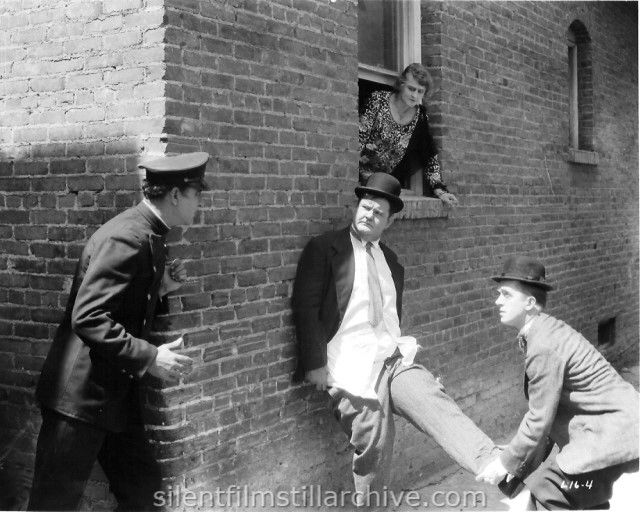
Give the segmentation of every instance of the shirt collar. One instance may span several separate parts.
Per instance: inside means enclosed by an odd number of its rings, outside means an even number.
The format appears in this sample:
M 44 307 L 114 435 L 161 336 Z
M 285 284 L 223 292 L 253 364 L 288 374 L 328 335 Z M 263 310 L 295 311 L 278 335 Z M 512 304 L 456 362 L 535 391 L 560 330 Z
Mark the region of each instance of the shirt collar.
M 157 221 L 156 223 L 162 228 L 159 230 L 164 232 L 163 234 L 169 231 L 170 228 L 157 212 L 156 209 L 150 202 L 146 197 L 141 203 L 145 210 Z
M 524 325 L 521 329 L 518 334 L 518 337 L 526 337 L 528 334 L 530 330 L 532 324 L 537 315 L 535 315 L 527 320 Z
M 363 241 L 352 223 L 350 226 L 350 232 L 352 239 L 354 239 L 358 241 L 365 248 L 368 242 Z M 374 241 L 371 241 L 371 243 L 375 248 L 379 248 L 379 246 L 380 240 L 378 239 Z

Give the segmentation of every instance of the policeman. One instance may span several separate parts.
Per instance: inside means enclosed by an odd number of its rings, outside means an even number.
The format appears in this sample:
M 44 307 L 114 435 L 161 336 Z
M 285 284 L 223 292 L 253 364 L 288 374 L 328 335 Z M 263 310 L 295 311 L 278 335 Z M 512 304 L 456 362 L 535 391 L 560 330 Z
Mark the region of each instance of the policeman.
M 118 215 L 99 228 L 88 241 L 78 263 L 64 317 L 58 328 L 43 368 L 36 392 L 43 419 L 38 439 L 29 510 L 78 510 L 94 463 L 98 460 L 109 480 L 111 490 L 117 499 L 119 510 L 147 510 L 153 508 L 153 494 L 160 488 L 161 478 L 141 421 L 139 395 L 146 374 L 172 383 L 191 372 L 194 361 L 176 351 L 182 347 L 182 338 L 158 347 L 147 338 L 159 298 L 179 288 L 188 276 L 183 262 L 176 260 L 167 265 L 166 235 L 175 226 L 192 224 L 199 207 L 201 191 L 209 189 L 204 177 L 209 154 L 199 152 L 167 157 L 139 164 L 146 172 L 143 201 Z

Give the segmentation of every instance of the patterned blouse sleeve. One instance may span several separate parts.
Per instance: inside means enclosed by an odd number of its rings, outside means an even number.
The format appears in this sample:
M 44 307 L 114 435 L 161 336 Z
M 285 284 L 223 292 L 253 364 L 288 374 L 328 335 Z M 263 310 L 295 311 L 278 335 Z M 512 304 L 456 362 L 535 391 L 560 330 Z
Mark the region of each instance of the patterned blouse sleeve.
M 441 168 L 437 150 L 429 129 L 427 130 L 429 140 L 427 142 L 429 146 L 434 150 L 427 160 L 424 169 L 424 176 L 427 181 L 434 191 L 440 189 L 444 192 L 448 192 L 447 187 L 442 181 Z M 428 116 L 425 111 L 424 116 L 428 124 Z
M 439 158 L 437 154 L 434 154 L 427 162 L 424 171 L 424 175 L 433 190 L 440 189 L 447 193 L 447 187 L 442 181 Z

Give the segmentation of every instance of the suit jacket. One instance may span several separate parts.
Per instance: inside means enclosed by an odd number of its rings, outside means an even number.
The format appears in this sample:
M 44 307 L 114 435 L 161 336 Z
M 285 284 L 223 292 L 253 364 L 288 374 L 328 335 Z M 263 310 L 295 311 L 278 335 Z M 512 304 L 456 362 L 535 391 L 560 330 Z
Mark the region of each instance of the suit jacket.
M 561 470 L 569 474 L 579 474 L 604 468 L 638 458 L 638 394 L 630 384 L 624 381 L 600 353 L 579 333 L 565 323 L 546 314 L 540 314 L 533 319 L 526 337 L 525 376 L 529 407 L 516 435 L 501 456 L 501 460 L 510 473 L 522 478 L 534 471 L 536 453 L 543 448 L 548 435 L 561 448 L 556 459 Z
M 294 382 L 302 381 L 306 372 L 323 367 L 327 364 L 327 345 L 338 331 L 346 310 L 353 287 L 355 272 L 355 261 L 349 227 L 338 231 L 326 233 L 309 241 L 302 253 L 297 269 L 292 298 L 292 306 L 298 342 L 298 364 L 293 378 Z M 398 262 L 396 254 L 384 244 L 379 245 L 389 266 L 396 289 L 398 317 L 401 318 L 404 269 Z
M 66 415 L 112 431 L 122 431 L 138 408 L 136 386 L 156 357 L 157 347 L 144 339 L 148 336 L 153 317 L 166 261 L 166 249 L 164 237 L 168 229 L 151 211 L 144 202 L 112 218 L 95 232 L 86 245 L 78 263 L 64 317 L 57 331 L 43 368 L 35 394 L 42 405 Z

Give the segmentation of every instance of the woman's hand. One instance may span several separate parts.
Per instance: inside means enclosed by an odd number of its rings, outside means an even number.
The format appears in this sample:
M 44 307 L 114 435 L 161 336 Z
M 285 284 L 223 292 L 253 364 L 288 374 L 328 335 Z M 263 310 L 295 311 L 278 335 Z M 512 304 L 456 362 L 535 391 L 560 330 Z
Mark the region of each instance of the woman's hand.
M 436 195 L 436 197 L 445 203 L 453 208 L 455 208 L 458 206 L 459 202 L 455 195 L 451 193 L 443 191 Z

